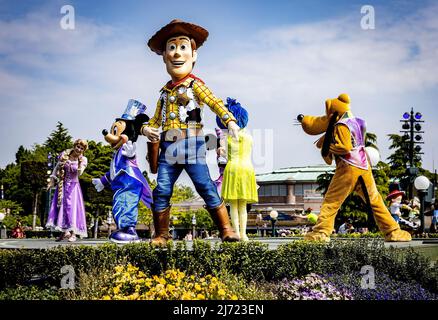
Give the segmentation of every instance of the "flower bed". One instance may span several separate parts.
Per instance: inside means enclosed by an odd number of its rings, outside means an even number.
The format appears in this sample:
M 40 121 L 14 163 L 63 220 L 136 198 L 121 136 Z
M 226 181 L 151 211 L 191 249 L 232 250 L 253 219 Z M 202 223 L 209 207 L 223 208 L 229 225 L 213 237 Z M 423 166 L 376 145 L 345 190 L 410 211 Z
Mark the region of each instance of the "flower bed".
M 327 244 L 298 241 L 279 246 L 277 250 L 269 250 L 267 245 L 256 242 L 242 243 L 224 243 L 213 246 L 210 242 L 194 241 L 192 250 L 187 249 L 184 242 L 175 244 L 170 243 L 166 249 L 156 249 L 145 243 L 122 246 L 107 244 L 98 247 L 76 246 L 59 247 L 45 250 L 0 250 L 0 298 L 7 298 L 16 287 L 22 288 L 37 286 L 43 290 L 60 286 L 62 277 L 61 268 L 69 264 L 76 273 L 76 290 L 58 290 L 59 297 L 65 299 L 232 299 L 365 299 L 435 299 L 438 291 L 438 270 L 429 259 L 411 249 L 385 248 L 381 240 L 358 240 L 353 241 L 333 241 Z M 359 291 L 360 271 L 363 266 L 373 266 L 377 280 L 382 286 L 373 291 Z

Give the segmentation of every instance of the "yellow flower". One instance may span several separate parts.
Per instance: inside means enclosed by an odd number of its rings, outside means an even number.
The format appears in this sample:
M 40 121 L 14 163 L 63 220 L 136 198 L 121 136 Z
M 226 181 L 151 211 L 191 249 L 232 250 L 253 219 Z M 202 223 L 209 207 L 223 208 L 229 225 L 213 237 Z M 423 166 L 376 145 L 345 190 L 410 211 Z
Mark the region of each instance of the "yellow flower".
M 198 294 L 197 297 L 197 299 L 201 300 L 205 300 L 205 296 L 202 294 Z
M 181 297 L 182 300 L 191 300 L 192 298 L 192 297 L 191 293 L 187 292 L 184 292 L 182 296 Z
M 117 266 L 114 268 L 117 273 L 121 273 L 123 271 L 124 267 L 122 266 Z
M 120 286 L 117 286 L 113 288 L 113 292 L 116 296 L 120 291 Z
M 231 300 L 238 300 L 238 297 L 236 295 L 232 295 L 231 298 Z
M 225 292 L 222 288 L 218 290 L 218 295 L 221 296 L 225 296 Z
M 107 295 L 102 298 L 104 300 L 111 300 L 111 297 Z
M 195 289 L 198 291 L 201 291 L 202 289 L 200 285 L 196 283 L 195 285 Z
M 129 296 L 129 300 L 137 300 L 139 296 L 139 295 L 136 291 L 135 293 Z

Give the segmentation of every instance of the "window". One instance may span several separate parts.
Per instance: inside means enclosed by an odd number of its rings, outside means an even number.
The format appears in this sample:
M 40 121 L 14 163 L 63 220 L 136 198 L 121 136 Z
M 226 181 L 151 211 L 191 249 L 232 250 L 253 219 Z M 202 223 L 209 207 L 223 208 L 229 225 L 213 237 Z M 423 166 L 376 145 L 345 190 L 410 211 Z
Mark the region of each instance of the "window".
M 264 185 L 260 187 L 259 192 L 259 196 L 287 196 L 287 185 L 284 185 L 275 184 L 271 185 Z
M 282 196 L 287 196 L 287 185 L 283 184 L 284 185 L 280 185 L 279 188 L 279 195 Z
M 265 196 L 266 190 L 266 186 L 262 186 L 264 185 L 260 186 L 259 191 L 258 189 L 259 195 L 260 196 Z
M 304 184 L 303 187 L 303 194 L 305 195 L 313 192 L 312 187 L 312 185 L 310 184 Z
M 303 185 L 301 184 L 295 184 L 295 195 L 298 196 L 302 196 L 303 194 Z
M 274 196 L 279 196 L 279 185 L 272 185 L 271 188 L 272 186 L 272 191 L 271 195 Z

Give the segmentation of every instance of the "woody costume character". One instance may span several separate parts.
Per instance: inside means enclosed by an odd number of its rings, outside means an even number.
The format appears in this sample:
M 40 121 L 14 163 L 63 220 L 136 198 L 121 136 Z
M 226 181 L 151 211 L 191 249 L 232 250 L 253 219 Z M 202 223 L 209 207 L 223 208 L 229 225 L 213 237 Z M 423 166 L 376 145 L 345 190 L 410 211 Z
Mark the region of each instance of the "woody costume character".
M 365 148 L 366 124 L 364 120 L 354 116 L 350 108 L 350 97 L 346 94 L 342 94 L 337 98 L 325 100 L 326 114 L 320 117 L 299 115 L 297 118 L 305 132 L 311 135 L 325 134 L 316 142 L 317 147 L 321 149 L 322 156 L 327 164 L 331 164 L 334 159 L 336 163 L 335 174 L 324 197 L 319 217 L 316 224 L 311 231 L 305 235 L 305 240 L 316 240 L 329 241 L 333 230 L 336 214 L 347 197 L 351 192 L 356 191 L 367 204 L 373 214 L 379 229 L 384 235 L 386 242 L 411 241 L 410 234 L 400 229 L 398 223 L 393 219 L 377 189 L 372 173 L 372 169 Z
M 153 191 L 153 216 L 155 231 L 155 236 L 152 240 L 152 245 L 165 245 L 169 237 L 170 200 L 172 195 L 174 184 L 184 169 L 193 182 L 197 191 L 204 200 L 211 216 L 218 228 L 222 241 L 238 241 L 239 237 L 235 233 L 231 226 L 226 208 L 210 175 L 206 160 L 206 147 L 202 121 L 203 115 L 203 105 L 208 105 L 213 112 L 218 116 L 233 136 L 237 136 L 239 128 L 234 117 L 225 106 L 221 99 L 215 97 L 203 81 L 191 73 L 197 58 L 197 49 L 204 43 L 208 36 L 208 31 L 200 26 L 178 20 L 173 20 L 157 32 L 148 42 L 149 49 L 162 56 L 168 72 L 172 79 L 161 89 L 154 116 L 143 126 L 142 133 L 149 138 L 148 147 L 148 160 L 150 164 L 152 173 L 158 172 L 157 181 L 157 186 Z M 162 132 L 157 131 L 162 126 Z

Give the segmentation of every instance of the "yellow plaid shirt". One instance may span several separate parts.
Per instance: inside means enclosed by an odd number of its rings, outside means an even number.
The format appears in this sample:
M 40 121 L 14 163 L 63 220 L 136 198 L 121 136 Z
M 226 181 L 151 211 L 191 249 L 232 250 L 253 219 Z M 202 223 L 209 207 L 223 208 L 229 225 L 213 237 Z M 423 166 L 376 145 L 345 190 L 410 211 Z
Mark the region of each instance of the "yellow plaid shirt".
M 182 122 L 179 114 L 180 110 L 177 101 L 177 96 L 178 88 L 183 86 L 188 88 L 193 81 L 192 88 L 194 98 L 199 106 L 202 108 L 204 104 L 208 105 L 213 112 L 218 116 L 226 126 L 231 121 L 236 121 L 234 117 L 224 104 L 222 100 L 214 96 L 214 95 L 206 85 L 198 78 L 192 75 L 189 75 L 184 79 L 173 85 L 169 83 L 164 86 L 161 90 L 161 95 L 159 100 L 158 100 L 154 116 L 144 125 L 149 127 L 158 128 L 163 127 L 163 131 L 166 131 L 170 129 L 187 129 L 189 125 L 185 122 Z M 202 128 L 202 123 L 197 123 L 190 126 L 190 128 Z M 165 119 L 163 124 L 163 116 L 165 114 Z M 165 113 L 163 110 L 165 107 Z

